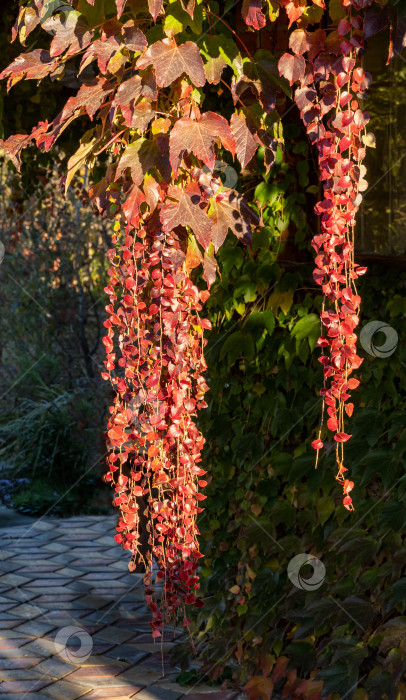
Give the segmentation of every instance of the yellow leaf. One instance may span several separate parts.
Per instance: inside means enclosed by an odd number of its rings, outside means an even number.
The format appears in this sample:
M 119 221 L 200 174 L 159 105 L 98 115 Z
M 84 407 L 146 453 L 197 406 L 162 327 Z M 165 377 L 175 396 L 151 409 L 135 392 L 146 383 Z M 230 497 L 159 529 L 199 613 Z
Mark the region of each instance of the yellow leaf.
M 87 160 L 95 145 L 97 140 L 96 137 L 92 137 L 94 129 L 89 129 L 84 135 L 81 140 L 81 144 L 79 148 L 71 157 L 68 162 L 67 169 L 67 173 L 65 189 L 65 193 L 66 193 L 75 174 Z
M 284 292 L 280 291 L 275 291 L 271 296 L 268 301 L 267 307 L 273 311 L 275 315 L 277 315 L 277 311 L 280 307 L 284 314 L 288 313 L 292 305 L 293 301 L 293 292 L 290 290 Z

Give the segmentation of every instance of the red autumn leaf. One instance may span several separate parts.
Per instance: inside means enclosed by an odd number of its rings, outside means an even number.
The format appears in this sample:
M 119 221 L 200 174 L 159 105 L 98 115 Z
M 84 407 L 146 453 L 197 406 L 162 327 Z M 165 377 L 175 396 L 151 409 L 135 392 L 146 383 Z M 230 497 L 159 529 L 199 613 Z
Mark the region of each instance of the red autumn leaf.
M 205 252 L 203 260 L 203 273 L 202 277 L 207 283 L 209 290 L 215 280 L 218 267 L 216 260 L 213 253 L 209 253 Z
M 141 95 L 151 100 L 156 100 L 158 95 L 155 82 L 151 73 L 149 76 L 142 77 L 138 75 L 132 77 L 120 85 L 115 95 L 113 106 L 119 106 L 123 115 L 125 124 L 131 126 L 136 102 Z
M 320 439 L 319 439 L 312 441 L 311 445 L 314 449 L 318 450 L 322 448 L 324 444 Z
M 193 18 L 195 5 L 195 0 L 180 0 L 183 9 Z
M 168 196 L 176 200 L 173 202 L 166 202 L 161 209 L 160 215 L 163 231 L 170 232 L 180 225 L 184 226 L 188 225 L 192 230 L 199 243 L 207 250 L 211 239 L 211 221 L 202 207 L 203 201 L 200 189 L 196 182 L 191 182 L 185 189 L 175 186 L 170 187 L 168 191 Z
M 356 389 L 359 385 L 360 384 L 359 380 L 355 379 L 356 378 L 352 378 L 348 380 L 348 385 L 349 389 Z
M 110 82 L 99 75 L 91 83 L 83 84 L 74 99 L 78 108 L 79 107 L 83 107 L 91 119 L 100 107 L 106 98 L 114 89 L 114 88 Z
M 130 20 L 124 24 L 122 28 L 122 34 L 124 38 L 125 44 L 128 49 L 132 51 L 142 52 L 147 48 L 148 44 L 147 40 L 143 32 L 139 28 L 135 26 L 133 20 Z
M 54 35 L 51 43 L 50 54 L 53 58 L 59 56 L 67 50 L 67 56 L 73 55 L 86 48 L 91 42 L 93 35 L 93 31 L 89 26 L 85 17 L 77 12 L 73 11 L 66 13 L 58 13 L 41 22 L 43 29 Z
M 312 48 L 311 34 L 310 36 L 304 29 L 298 29 L 290 33 L 289 42 L 289 48 L 297 55 L 301 55 L 306 52 Z
M 334 440 L 337 442 L 341 442 L 339 443 L 345 442 L 351 438 L 351 436 L 352 435 L 341 432 L 334 435 Z
M 119 20 L 124 10 L 127 0 L 115 0 L 116 4 L 117 12 L 117 17 Z
M 87 49 L 82 58 L 79 73 L 83 71 L 93 60 L 97 59 L 99 71 L 104 74 L 107 72 L 109 62 L 120 50 L 123 45 L 116 36 L 111 36 L 104 41 L 99 39 L 93 42 Z
M 344 493 L 347 494 L 354 488 L 354 482 L 351 481 L 347 479 L 346 478 L 344 482 L 343 489 Z
M 336 418 L 332 417 L 330 417 L 327 421 L 327 426 L 329 430 L 333 431 L 337 430 L 338 426 L 338 422 Z
M 304 75 L 306 66 L 305 59 L 301 56 L 294 56 L 285 52 L 279 60 L 278 65 L 279 70 L 280 74 L 288 80 L 291 85 L 299 79 Z
M 240 239 L 250 240 L 252 232 L 252 226 L 259 225 L 259 218 L 257 213 L 251 208 L 243 197 L 238 193 L 234 191 L 230 191 L 224 197 L 212 200 L 209 215 L 213 223 L 212 234 L 212 238 L 215 250 L 216 252 L 223 243 L 227 235 L 229 228 Z
M 145 201 L 145 197 L 141 190 L 135 185 L 131 189 L 125 201 L 122 206 L 123 212 L 127 221 L 127 223 L 136 226 L 139 224 L 139 218 L 140 206 L 143 201 Z
M 0 73 L 0 80 L 8 78 L 7 88 L 8 90 L 19 81 L 23 79 L 33 79 L 40 80 L 54 71 L 57 65 L 57 61 L 51 57 L 49 52 L 41 49 L 36 49 L 31 52 L 26 53 L 19 56 L 7 67 Z
M 345 404 L 345 410 L 348 416 L 351 417 L 353 413 L 354 405 L 353 403 L 347 403 L 349 404 Z
M 116 174 L 116 180 L 121 176 L 124 170 L 130 167 L 132 180 L 137 186 L 142 184 L 145 176 L 152 168 L 157 168 L 167 180 L 169 176 L 169 164 L 166 158 L 163 157 L 160 150 L 155 142 L 148 139 L 140 138 L 127 146 L 118 164 Z
M 266 22 L 266 18 L 262 10 L 262 0 L 243 0 L 243 3 L 241 11 L 242 16 L 245 22 L 248 26 L 252 26 L 254 29 L 259 30 L 265 26 Z
M 148 5 L 149 11 L 155 22 L 158 15 L 163 9 L 163 0 L 148 0 Z
M 281 0 L 281 4 L 285 7 L 289 20 L 289 26 L 294 22 L 299 19 L 305 10 L 307 4 L 307 0 Z
M 241 167 L 244 169 L 254 156 L 258 147 L 258 143 L 254 137 L 252 131 L 247 124 L 246 118 L 244 114 L 235 112 L 231 117 L 230 121 L 232 134 L 235 140 L 237 157 L 241 164 Z
M 173 39 L 166 38 L 151 45 L 138 60 L 136 66 L 142 70 L 152 64 L 155 71 L 157 83 L 159 87 L 167 87 L 172 84 L 175 80 L 185 73 L 196 87 L 202 87 L 206 81 L 203 62 L 198 47 L 195 43 L 189 41 L 178 46 Z
M 235 141 L 229 125 L 225 118 L 213 112 L 206 112 L 197 120 L 193 120 L 185 117 L 177 120 L 170 134 L 170 160 L 174 174 L 176 175 L 185 152 L 192 152 L 209 167 L 213 167 L 216 155 L 214 148 L 214 144 L 219 138 L 222 145 L 234 154 L 235 150 Z

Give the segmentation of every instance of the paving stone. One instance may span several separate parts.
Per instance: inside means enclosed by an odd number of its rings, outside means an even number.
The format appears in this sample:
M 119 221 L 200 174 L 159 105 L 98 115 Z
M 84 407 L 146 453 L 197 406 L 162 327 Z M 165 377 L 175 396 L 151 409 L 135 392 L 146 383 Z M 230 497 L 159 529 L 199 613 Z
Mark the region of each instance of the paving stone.
M 33 636 L 19 631 L 17 627 L 13 629 L 8 629 L 0 630 L 0 639 L 26 639 L 27 641 L 32 640 Z
M 155 685 L 150 687 L 145 688 L 135 695 L 136 700 L 177 700 L 182 697 L 182 693 L 174 691 L 161 688 Z
M 16 606 L 16 602 L 11 602 L 7 603 L 1 603 L 0 606 L 0 612 L 6 612 L 6 611 L 11 609 L 11 608 Z
M 21 604 L 13 608 L 13 615 L 23 618 L 28 619 L 32 619 L 37 617 L 41 614 L 45 612 L 44 608 L 41 608 L 37 606 L 29 604 Z
M 6 670 L 10 670 L 27 669 L 35 666 L 43 660 L 39 657 L 33 657 L 28 657 L 12 659 L 0 658 L 0 673 L 3 669 Z
M 157 671 L 145 669 L 139 665 L 125 671 L 116 678 L 123 681 L 131 681 L 143 686 L 148 686 L 154 683 L 162 677 L 162 672 Z
M 134 647 L 130 647 L 122 645 L 120 645 L 111 650 L 105 655 L 115 659 L 125 659 L 129 664 L 133 665 L 137 664 L 142 661 L 147 657 L 147 653 L 139 650 Z
M 13 619 L 7 620 L 0 620 L 0 630 L 9 629 L 19 625 L 21 622 L 21 620 L 17 618 Z
M 23 695 L 24 700 L 49 700 L 49 696 L 44 695 L 40 693 L 35 692 L 35 693 L 28 692 Z M 1 700 L 17 700 L 17 695 L 13 692 L 5 692 L 1 694 Z
M 6 592 L 6 597 L 11 600 L 23 602 L 28 602 L 34 598 L 38 596 L 38 592 L 31 592 L 24 588 L 16 588 L 10 590 Z
M 43 689 L 53 681 L 46 680 L 27 680 L 25 681 L 4 681 L 0 686 L 1 693 L 26 693 L 35 692 Z
M 56 700 L 75 700 L 85 694 L 86 688 L 77 684 L 70 683 L 64 680 L 51 684 L 44 691 L 48 697 L 54 698 Z
M 30 669 L 18 669 L 6 670 L 2 667 L 0 671 L 0 675 L 1 681 L 15 680 L 50 680 L 43 674 L 38 672 L 35 666 Z M 0 697 L 1 695 L 1 683 L 0 685 Z
M 113 626 L 107 626 L 102 630 L 97 633 L 97 639 L 115 642 L 116 644 L 120 644 L 127 641 L 132 635 L 133 637 L 133 632 Z
M 43 546 L 43 549 L 50 552 L 55 552 L 59 554 L 66 552 L 70 549 L 69 547 L 58 542 L 53 542 L 47 544 Z
M 90 666 L 82 667 L 74 671 L 69 676 L 69 681 L 74 680 L 78 681 L 82 679 L 91 679 L 95 680 L 113 678 L 122 672 L 122 667 L 118 665 L 113 665 L 109 666 L 105 665 L 101 665 L 97 666 Z
M 53 625 L 39 622 L 37 620 L 30 622 L 26 622 L 19 625 L 16 629 L 16 631 L 20 632 L 37 637 L 41 637 L 51 631 L 54 627 Z
M 63 649 L 64 645 L 57 643 L 51 640 L 44 638 L 38 638 L 31 642 L 30 642 L 24 646 L 24 651 L 32 652 L 47 658 L 54 655 Z
M 5 639 L 0 639 L 0 651 L 19 648 L 25 645 L 29 639 L 27 638 L 20 638 L 16 639 L 4 638 Z
M 55 656 L 50 658 L 43 660 L 35 666 L 35 670 L 43 674 L 47 678 L 60 679 L 72 672 L 77 667 L 67 662 L 64 662 Z
M 132 685 L 119 688 L 113 686 L 109 688 L 100 689 L 92 690 L 84 696 L 88 700 L 121 700 L 124 698 L 133 697 L 136 699 L 136 695 L 141 688 L 141 687 Z
M 11 574 L 6 574 L 0 577 L 0 585 L 5 585 L 16 586 L 16 587 L 26 583 L 30 582 L 31 578 L 17 574 L 13 574 L 9 573 Z
M 213 692 L 204 692 L 202 693 L 196 692 L 185 695 L 185 700 L 231 700 L 236 699 L 238 694 L 234 691 L 219 691 L 214 688 Z

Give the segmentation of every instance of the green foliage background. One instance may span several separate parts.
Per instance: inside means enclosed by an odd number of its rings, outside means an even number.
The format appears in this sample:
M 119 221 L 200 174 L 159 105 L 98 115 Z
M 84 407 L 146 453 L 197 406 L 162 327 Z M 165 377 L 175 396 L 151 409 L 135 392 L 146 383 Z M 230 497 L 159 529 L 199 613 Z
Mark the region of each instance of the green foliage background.
M 318 669 L 317 679 L 324 679 L 323 697 L 389 699 L 401 698 L 406 649 L 405 496 L 406 487 L 405 462 L 406 443 L 405 408 L 406 356 L 404 340 L 406 329 L 405 270 L 373 263 L 359 288 L 363 300 L 361 325 L 376 319 L 389 323 L 400 336 L 396 352 L 387 359 L 370 356 L 361 348 L 364 361 L 359 372 L 360 386 L 354 393 L 355 411 L 347 426 L 353 436 L 346 447 L 346 462 L 356 486 L 354 490 L 355 513 L 349 513 L 342 507 L 340 489 L 334 478 L 334 446 L 331 440 L 315 471 L 315 453 L 311 446 L 320 417 L 321 400 L 318 395 L 322 374 L 315 345 L 319 332 L 320 293 L 312 278 L 313 265 L 307 249 L 312 221 L 304 209 L 315 188 L 309 182 L 309 152 L 297 126 L 285 125 L 285 152 L 256 190 L 257 202 L 263 205 L 264 227 L 254 237 L 252 252 L 229 239 L 219 253 L 220 274 L 206 307 L 214 327 L 206 352 L 209 369 L 209 408 L 200 415 L 200 426 L 207 440 L 203 462 L 211 477 L 200 525 L 204 559 L 202 574 L 206 603 L 194 627 L 211 676 L 233 673 L 236 678 L 267 675 L 280 655 L 289 656 L 289 667 L 303 678 Z M 312 592 L 296 589 L 287 578 L 287 565 L 294 556 L 306 551 L 322 561 L 326 570 L 323 586 Z M 288 263 L 288 250 L 281 248 L 280 231 L 287 226 L 295 233 L 300 260 Z M 312 574 L 311 566 L 300 571 L 305 579 Z M 378 347 L 386 338 L 374 336 Z

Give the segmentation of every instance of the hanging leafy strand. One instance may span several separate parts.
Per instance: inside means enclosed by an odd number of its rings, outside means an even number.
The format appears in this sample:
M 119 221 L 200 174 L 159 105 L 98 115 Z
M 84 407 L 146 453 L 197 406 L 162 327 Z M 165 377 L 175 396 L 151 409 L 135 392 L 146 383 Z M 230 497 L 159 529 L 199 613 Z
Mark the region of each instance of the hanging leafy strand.
M 265 70 L 260 78 L 256 60 L 241 56 L 227 23 L 217 20 L 219 34 L 214 33 L 212 14 L 198 2 L 125 2 L 72 0 L 57 7 L 49 0 L 36 0 L 21 7 L 12 36 L 24 42 L 31 33 L 45 30 L 51 37 L 49 48 L 36 48 L 19 56 L 1 74 L 10 88 L 22 79 L 61 79 L 69 71 L 76 74 L 80 89 L 67 100 L 62 112 L 50 122 L 39 123 L 30 134 L 13 135 L 1 144 L 19 170 L 22 150 L 32 143 L 48 152 L 61 134 L 75 119 L 88 117 L 92 123 L 80 139 L 80 147 L 67 163 L 66 190 L 84 163 L 92 166 L 100 155 L 107 156 L 104 178 L 92 184 L 89 194 L 99 212 L 115 220 L 113 247 L 108 253 L 110 262 L 105 343 L 106 355 L 104 378 L 112 383 L 114 398 L 107 427 L 108 469 L 104 479 L 115 488 L 114 503 L 120 511 L 115 540 L 131 553 L 130 570 L 145 566 L 146 599 L 153 613 L 153 636 L 160 637 L 163 622 L 182 613 L 186 625 L 185 605 L 201 606 L 197 573 L 199 554 L 197 518 L 204 496 L 199 490 L 207 484 L 199 463 L 204 440 L 193 421 L 198 410 L 205 407 L 204 331 L 211 324 L 199 315 L 210 292 L 199 290 L 189 277 L 192 269 L 203 264 L 203 277 L 209 289 L 216 276 L 216 253 L 230 229 L 239 238 L 248 242 L 260 218 L 239 193 L 224 186 L 220 177 L 214 174 L 220 147 L 244 167 L 252 160 L 259 145 L 266 146 L 268 171 L 275 155 L 276 142 L 265 121 L 275 102 L 281 79 Z M 233 74 L 228 98 L 231 109 L 249 89 L 260 97 L 261 109 L 235 108 L 229 122 L 224 116 L 201 109 L 205 87 L 215 95 L 227 65 Z M 164 583 L 159 607 L 153 596 L 153 562 L 158 566 L 155 581 Z M 253 77 L 242 84 L 247 60 Z M 201 46 L 189 39 L 198 33 Z M 148 545 L 145 549 L 145 520 Z
M 321 231 L 313 237 L 312 245 L 316 253 L 314 279 L 321 287 L 324 297 L 321 315 L 322 334 L 317 343 L 324 351 L 319 359 L 323 366 L 324 385 L 320 392 L 323 399 L 323 412 L 318 437 L 311 444 L 318 451 L 324 446 L 321 438 L 325 405 L 328 413 L 327 427 L 333 434 L 336 445 L 337 479 L 343 489 L 343 505 L 349 510 L 353 509 L 350 493 L 355 484 L 346 477 L 344 462 L 344 443 L 352 436 L 345 431 L 345 414 L 350 417 L 354 407 L 350 400 L 350 391 L 359 385 L 359 381 L 350 375 L 361 366 L 362 359 L 357 355 L 355 330 L 359 323 L 359 309 L 361 300 L 356 289 L 356 281 L 367 269 L 354 262 L 354 237 L 355 217 L 362 200 L 362 193 L 367 187 L 365 167 L 362 163 L 366 153 L 366 145 L 374 143 L 373 135 L 365 131 L 370 117 L 362 108 L 362 100 L 371 83 L 371 77 L 360 65 L 364 22 L 361 10 L 373 4 L 373 0 L 340 0 L 340 8 L 334 8 L 326 25 L 333 26 L 327 32 L 321 27 L 312 32 L 300 27 L 292 31 L 289 38 L 290 53 L 285 53 L 279 60 L 279 71 L 292 85 L 298 83 L 294 97 L 311 143 L 317 147 L 320 177 L 323 187 L 323 198 L 314 209 L 321 218 Z M 295 7 L 287 5 L 290 25 L 302 16 L 306 6 Z
M 210 289 L 217 271 L 215 255 L 230 231 L 245 242 L 260 219 L 239 192 L 226 187 L 215 173 L 216 157 L 237 158 L 242 169 L 250 165 L 259 145 L 265 148 L 265 165 L 268 173 L 278 146 L 273 124 L 278 90 L 290 94 L 288 84 L 295 85 L 295 99 L 310 139 L 318 148 L 323 197 L 315 209 L 321 217 L 321 230 L 312 240 L 317 254 L 315 277 L 326 299 L 321 313 L 324 383 L 321 393 L 328 412 L 327 426 L 337 443 L 338 478 L 344 489 L 344 507 L 351 509 L 352 482 L 344 476 L 343 444 L 350 436 L 344 431 L 344 413 L 352 414 L 349 391 L 359 383 L 349 375 L 362 364 L 355 347 L 360 300 L 354 282 L 366 270 L 354 262 L 354 223 L 366 184 L 363 162 L 366 144 L 374 140 L 365 130 L 369 118 L 359 105 L 371 79 L 359 65 L 364 33 L 363 11 L 373 6 L 373 0 L 344 0 L 331 4 L 329 20 L 323 0 L 242 1 L 241 14 L 255 38 L 285 11 L 290 21 L 290 51 L 279 59 L 279 77 L 275 59 L 260 40 L 248 50 L 242 37 L 220 14 L 218 3 L 189 0 L 67 0 L 56 7 L 53 0 L 30 0 L 20 9 L 12 37 L 23 42 L 34 32 L 37 47 L 45 31 L 50 37 L 47 46 L 22 53 L 1 73 L 11 87 L 23 79 L 58 80 L 74 75 L 79 87 L 52 122 L 40 122 L 30 133 L 13 135 L 1 144 L 19 170 L 22 150 L 33 143 L 48 152 L 68 126 L 90 120 L 89 128 L 81 135 L 79 148 L 67 163 L 66 189 L 85 163 L 92 167 L 100 155 L 106 163 L 104 177 L 93 184 L 88 194 L 99 212 L 115 220 L 114 248 L 109 251 L 110 261 L 105 345 L 107 356 L 103 376 L 115 390 L 107 429 L 108 471 L 105 478 L 115 489 L 114 503 L 120 510 L 116 540 L 131 553 L 130 571 L 140 562 L 146 566 L 146 596 L 153 613 L 153 635 L 159 637 L 164 618 L 173 618 L 188 605 L 201 606 L 197 572 L 199 556 L 197 517 L 205 483 L 199 463 L 204 440 L 193 422 L 198 410 L 205 407 L 204 330 L 211 326 L 200 314 L 209 291 L 200 291 L 189 277 L 192 269 L 203 264 L 203 279 Z M 201 106 L 207 96 L 212 104 L 224 92 L 230 119 Z M 153 598 L 153 561 L 164 587 L 160 609 Z M 141 546 L 141 519 L 146 516 L 149 550 L 145 553 Z M 320 432 L 313 445 L 318 451 L 323 445 Z

